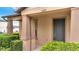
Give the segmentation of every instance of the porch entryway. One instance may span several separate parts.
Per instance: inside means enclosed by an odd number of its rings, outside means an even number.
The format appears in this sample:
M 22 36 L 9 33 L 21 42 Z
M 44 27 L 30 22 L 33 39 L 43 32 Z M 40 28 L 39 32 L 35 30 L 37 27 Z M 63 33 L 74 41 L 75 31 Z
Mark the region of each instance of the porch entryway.
M 30 47 L 31 45 L 31 50 L 35 51 L 39 51 L 42 46 L 47 43 L 51 41 L 55 41 L 53 40 L 60 41 L 65 41 L 66 42 L 68 38 L 69 40 L 69 35 L 70 31 L 69 33 L 70 27 L 70 23 L 69 14 L 69 10 L 63 11 L 65 10 L 61 11 L 51 11 L 50 13 L 48 12 L 40 13 L 36 14 L 32 14 L 28 16 L 31 17 L 31 35 L 32 33 L 31 38 L 31 42 L 29 43 L 31 43 Z

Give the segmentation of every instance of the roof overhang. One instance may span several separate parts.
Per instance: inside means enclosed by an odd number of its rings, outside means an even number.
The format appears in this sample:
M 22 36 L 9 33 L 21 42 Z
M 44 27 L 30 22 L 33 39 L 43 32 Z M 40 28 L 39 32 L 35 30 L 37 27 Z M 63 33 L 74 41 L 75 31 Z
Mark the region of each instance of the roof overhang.
M 65 8 L 54 10 L 47 11 L 35 13 L 28 14 L 29 17 L 35 17 L 46 16 L 58 14 L 62 13 L 63 14 L 70 14 L 71 8 L 72 7 L 67 7 L 69 8 Z
M 2 18 L 6 21 L 9 19 L 7 18 L 11 18 L 11 20 L 13 20 L 17 21 L 21 20 L 21 15 L 19 14 L 15 14 L 11 15 L 5 16 L 0 17 Z
M 21 16 L 21 11 L 22 11 L 26 8 L 28 7 L 21 7 L 17 8 L 17 10 L 15 12 L 15 14 L 4 16 L 0 17 L 7 21 L 5 18 L 17 18 Z
M 21 7 L 17 9 L 16 13 L 21 13 L 21 11 L 22 11 L 26 8 L 28 7 Z
M 13 17 L 22 16 L 19 14 L 14 14 L 12 15 L 3 16 L 0 18 L 6 18 Z

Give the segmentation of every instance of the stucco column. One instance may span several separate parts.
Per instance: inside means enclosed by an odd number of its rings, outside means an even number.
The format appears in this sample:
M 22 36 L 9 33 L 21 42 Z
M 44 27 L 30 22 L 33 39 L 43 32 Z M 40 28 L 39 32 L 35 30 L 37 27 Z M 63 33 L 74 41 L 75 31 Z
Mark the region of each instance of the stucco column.
M 71 22 L 71 18 L 70 14 L 68 15 L 67 16 L 65 22 L 65 42 L 69 42 L 70 40 L 70 30 Z
M 22 25 L 22 21 L 20 19 L 19 24 L 19 36 L 21 36 Z
M 21 38 L 23 41 L 23 50 L 30 50 L 31 49 L 31 45 L 30 40 L 31 39 L 30 36 L 30 18 L 28 16 L 24 15 L 22 15 L 22 29 L 21 34 Z
M 8 18 L 7 30 L 8 35 L 9 34 L 12 34 L 13 32 L 13 22 L 11 18 Z
M 38 21 L 32 18 L 31 19 L 31 50 L 35 50 L 33 49 L 37 48 L 38 44 L 36 43 L 38 43 L 37 36 L 37 23 L 36 25 L 37 22 L 35 21 Z
M 79 42 L 79 9 L 77 8 L 72 8 L 71 11 L 71 22 L 70 35 L 70 42 Z

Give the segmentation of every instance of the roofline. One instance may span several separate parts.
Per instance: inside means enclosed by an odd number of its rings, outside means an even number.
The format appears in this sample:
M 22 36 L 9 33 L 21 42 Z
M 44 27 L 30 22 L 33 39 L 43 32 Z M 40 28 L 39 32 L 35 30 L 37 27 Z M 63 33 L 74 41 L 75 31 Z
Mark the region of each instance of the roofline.
M 7 21 L 6 17 L 7 18 L 11 17 L 9 18 L 13 17 L 22 16 L 19 14 L 16 14 L 12 15 L 4 16 L 0 17 L 4 19 L 3 20 Z
M 21 10 L 22 12 L 25 8 L 29 8 L 27 7 L 21 7 L 17 9 L 16 13 L 21 13 Z M 70 8 L 76 8 L 74 7 L 67 7 Z
M 21 10 L 22 12 L 25 8 L 29 8 L 27 7 L 21 7 L 17 9 L 16 13 L 21 13 Z
M 20 16 L 20 14 L 15 14 L 11 15 L 3 16 L 0 18 L 12 17 Z
M 14 12 L 18 14 L 16 14 L 5 16 L 0 17 L 2 18 L 11 17 L 20 16 L 21 14 L 21 10 L 22 12 L 25 8 L 29 8 L 27 7 L 21 7 L 17 9 L 18 10 Z M 74 7 L 67 7 L 70 8 L 76 8 Z

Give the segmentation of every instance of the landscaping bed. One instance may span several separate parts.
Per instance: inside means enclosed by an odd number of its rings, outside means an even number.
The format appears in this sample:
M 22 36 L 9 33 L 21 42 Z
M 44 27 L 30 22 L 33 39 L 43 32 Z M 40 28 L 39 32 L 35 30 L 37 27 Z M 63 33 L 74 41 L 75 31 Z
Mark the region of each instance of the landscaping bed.
M 41 51 L 79 51 L 79 43 L 75 43 L 71 42 L 73 43 L 62 42 L 58 41 L 59 42 L 50 42 L 46 44 L 43 46 L 42 45 Z

